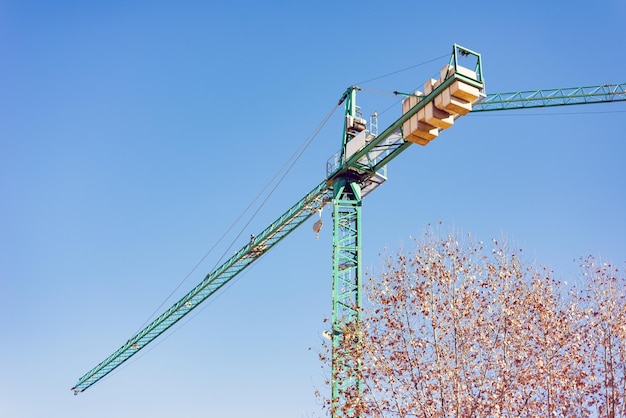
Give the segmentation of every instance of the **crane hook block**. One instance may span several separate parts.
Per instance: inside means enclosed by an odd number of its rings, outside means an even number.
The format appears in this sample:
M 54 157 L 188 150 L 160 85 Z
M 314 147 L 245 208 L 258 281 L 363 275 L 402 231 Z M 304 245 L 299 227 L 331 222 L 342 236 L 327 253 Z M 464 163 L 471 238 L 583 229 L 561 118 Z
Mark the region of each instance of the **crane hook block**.
M 323 225 L 323 221 L 322 219 L 318 219 L 313 225 L 313 230 L 316 235 L 316 239 L 320 238 L 319 237 L 319 233 L 321 230 Z

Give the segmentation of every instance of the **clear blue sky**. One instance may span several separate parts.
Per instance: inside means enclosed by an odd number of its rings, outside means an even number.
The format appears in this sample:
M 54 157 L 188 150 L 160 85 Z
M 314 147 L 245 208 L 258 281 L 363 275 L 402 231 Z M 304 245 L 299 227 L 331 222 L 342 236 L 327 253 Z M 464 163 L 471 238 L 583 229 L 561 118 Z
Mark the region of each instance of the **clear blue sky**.
M 365 81 L 359 99 L 365 114 L 380 111 L 382 128 L 401 114 L 398 100 L 380 92 L 414 90 L 446 63 L 446 59 L 401 71 L 450 53 L 453 42 L 481 53 L 488 93 L 626 82 L 624 51 L 626 4 L 621 0 L 560 4 L 544 1 L 510 2 L 314 2 L 0 1 L 0 405 L 0 416 L 15 418 L 64 417 L 317 417 L 323 414 L 314 396 L 315 389 L 326 390 L 318 357 L 324 318 L 330 314 L 331 244 L 329 211 L 324 212 L 325 227 L 316 241 L 309 222 L 289 236 L 186 324 L 139 359 L 74 398 L 70 390 L 77 380 L 136 332 L 322 120 L 348 86 Z M 427 224 L 439 222 L 485 240 L 503 237 L 526 250 L 528 261 L 549 265 L 564 279 L 576 273 L 575 257 L 594 253 L 623 267 L 626 253 L 624 103 L 466 116 L 427 147 L 413 146 L 389 165 L 389 181 L 364 201 L 364 262 L 376 270 L 383 247 L 398 248 Z M 323 179 L 326 159 L 340 147 L 342 115 L 336 114 L 236 243 L 237 249 Z M 221 243 L 183 284 L 169 304 L 200 281 L 227 247 Z

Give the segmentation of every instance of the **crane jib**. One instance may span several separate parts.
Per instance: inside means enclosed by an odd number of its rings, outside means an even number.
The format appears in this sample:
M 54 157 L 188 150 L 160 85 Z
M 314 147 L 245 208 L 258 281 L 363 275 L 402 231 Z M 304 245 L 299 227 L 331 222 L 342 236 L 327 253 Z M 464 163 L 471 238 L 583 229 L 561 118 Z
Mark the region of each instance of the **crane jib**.
M 586 104 L 603 103 L 626 101 L 626 83 L 620 83 L 618 84 L 606 84 L 598 86 L 576 87 L 545 90 L 537 90 L 491 94 L 475 106 L 472 112 L 479 112 L 505 110 L 513 110 L 522 109 Z
M 332 189 L 326 182 L 322 182 L 270 225 L 228 260 L 206 276 L 205 279 L 170 308 L 130 339 L 115 352 L 82 377 L 72 389 L 76 394 L 85 390 L 100 380 L 126 361 L 184 317 L 192 310 L 217 291 L 254 261 L 271 249 L 276 244 L 310 217 L 326 203 L 332 197 Z

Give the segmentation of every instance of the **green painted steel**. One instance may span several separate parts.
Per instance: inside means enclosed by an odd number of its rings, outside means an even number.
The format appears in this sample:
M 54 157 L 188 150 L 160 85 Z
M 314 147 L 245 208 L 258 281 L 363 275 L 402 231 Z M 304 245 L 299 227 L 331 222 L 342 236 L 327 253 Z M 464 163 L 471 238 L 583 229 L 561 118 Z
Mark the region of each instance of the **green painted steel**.
M 309 218 L 327 202 L 331 201 L 333 194 L 332 187 L 328 186 L 326 182 L 322 182 L 251 241 L 228 260 L 208 275 L 199 284 L 159 317 L 130 339 L 114 353 L 82 377 L 72 389 L 76 393 L 82 392 L 100 380 L 139 351 L 181 319 L 206 299 L 217 291 L 253 262 L 268 251 L 287 235 Z
M 361 251 L 361 190 L 372 186 L 373 180 L 386 164 L 407 148 L 412 143 L 404 141 L 401 130 L 402 124 L 458 78 L 469 84 L 482 89 L 482 70 L 480 55 L 454 44 L 450 64 L 455 68 L 461 56 L 472 56 L 477 58 L 475 69 L 477 76 L 476 80 L 455 73 L 431 93 L 420 100 L 417 105 L 369 142 L 360 150 L 347 158 L 345 154 L 345 147 L 349 139 L 345 125 L 340 161 L 336 168 L 327 174 L 327 178 L 258 235 L 253 241 L 242 248 L 227 261 L 210 273 L 191 291 L 146 327 L 130 339 L 115 352 L 82 377 L 72 389 L 76 394 L 85 390 L 97 382 L 134 355 L 180 320 L 305 221 L 326 203 L 332 200 L 334 205 L 333 294 L 333 334 L 340 329 L 341 322 L 358 317 L 361 304 Z M 346 114 L 357 116 L 356 93 L 360 88 L 353 86 L 346 90 L 339 103 L 346 101 Z M 360 389 L 360 383 L 353 373 L 340 380 L 341 387 L 355 386 Z M 332 345 L 341 344 L 342 338 L 335 338 Z M 333 396 L 337 393 L 333 388 Z
M 362 290 L 361 211 L 361 190 L 358 183 L 348 178 L 342 178 L 335 182 L 333 205 L 333 270 L 332 293 L 332 375 L 331 388 L 333 404 L 333 417 L 356 416 L 345 412 L 344 408 L 345 398 L 343 394 L 352 391 L 362 394 L 362 384 L 358 368 L 361 361 L 351 353 L 341 349 L 348 343 L 345 338 L 354 338 L 346 328 L 350 326 L 354 332 L 361 322 Z
M 357 116 L 356 95 L 357 90 L 360 88 L 356 86 L 350 86 L 344 93 L 339 102 L 340 105 L 344 101 L 345 114 L 343 131 L 340 161 L 345 164 L 346 148 L 347 144 L 351 138 L 348 131 L 349 130 L 347 118 L 350 116 L 354 117 Z
M 348 351 L 351 336 L 347 327 L 357 327 L 361 320 L 361 282 L 362 278 L 361 245 L 361 217 L 362 195 L 359 181 L 360 173 L 349 166 L 347 170 L 341 170 L 339 175 L 334 177 L 333 216 L 332 296 L 332 315 L 331 322 L 332 330 L 331 389 L 332 403 L 331 412 L 333 417 L 354 416 L 354 411 L 345 403 L 349 393 L 362 393 L 362 381 L 359 376 L 358 365 L 361 361 Z M 356 101 L 357 87 L 353 86 L 345 92 L 345 119 L 340 160 L 343 168 L 350 157 L 346 154 L 347 145 L 361 130 L 350 125 L 349 121 L 358 116 Z
M 327 178 L 219 267 L 209 274 L 193 289 L 169 309 L 129 340 L 110 356 L 82 377 L 72 389 L 76 393 L 82 392 L 103 378 L 167 330 L 299 226 L 326 203 L 333 201 L 333 255 L 332 334 L 333 353 L 337 353 L 338 358 L 333 358 L 333 366 L 342 364 L 342 368 L 332 381 L 333 405 L 338 406 L 335 416 L 343 416 L 342 407 L 345 403 L 341 394 L 348 390 L 362 390 L 358 369 L 358 359 L 341 358 L 339 349 L 344 342 L 344 324 L 360 322 L 361 292 L 361 208 L 364 191 L 378 187 L 377 177 L 389 162 L 412 144 L 404 140 L 402 129 L 404 123 L 457 79 L 483 90 L 484 84 L 480 54 L 454 44 L 449 64 L 456 68 L 460 61 L 471 57 L 476 78 L 472 79 L 455 71 L 427 96 L 421 97 L 417 104 L 378 135 L 374 135 L 361 149 L 350 155 L 346 156 L 346 145 L 352 137 L 348 135 L 348 125 L 344 125 L 343 141 L 337 162 L 327 173 Z M 473 112 L 626 101 L 626 83 L 597 86 L 494 94 L 485 96 L 481 103 L 474 105 Z M 357 116 L 356 98 L 357 86 L 350 86 L 343 95 L 339 103 L 346 101 L 346 115 Z
M 530 108 L 549 107 L 586 104 L 618 102 L 626 101 L 626 83 L 608 84 L 598 86 L 578 87 L 518 92 L 489 94 L 480 102 L 475 105 L 470 113 L 490 111 L 515 110 Z M 350 166 L 371 174 L 380 170 L 412 144 L 401 139 L 402 135 L 401 128 L 402 124 L 428 103 L 430 97 L 425 97 L 417 105 L 382 132 L 378 137 L 350 159 L 345 165 Z M 431 94 L 435 96 L 442 90 L 441 86 Z M 377 158 L 369 158 L 369 156 L 376 152 Z M 397 140 L 387 141 L 394 138 Z M 342 170 L 338 168 L 337 173 Z
M 578 87 L 553 89 L 491 94 L 473 107 L 472 112 L 498 111 L 505 110 L 514 110 L 528 108 L 535 108 L 559 106 L 587 104 L 615 102 L 626 101 L 626 83 L 618 84 L 606 84 L 599 86 Z
M 339 166 L 335 173 L 333 173 L 328 177 L 333 178 L 342 176 L 346 172 L 355 169 L 362 173 L 361 178 L 368 178 L 384 167 L 408 147 L 412 144 L 403 140 L 402 125 L 457 80 L 478 88 L 481 92 L 484 87 L 481 56 L 477 53 L 455 44 L 449 64 L 456 70 L 429 94 L 420 98 L 417 104 L 394 122 L 359 151 L 348 158 L 343 165 Z M 470 78 L 463 74 L 456 72 L 460 56 L 473 56 L 476 61 L 474 68 L 476 79 Z M 350 87 L 350 91 L 355 92 L 359 87 Z

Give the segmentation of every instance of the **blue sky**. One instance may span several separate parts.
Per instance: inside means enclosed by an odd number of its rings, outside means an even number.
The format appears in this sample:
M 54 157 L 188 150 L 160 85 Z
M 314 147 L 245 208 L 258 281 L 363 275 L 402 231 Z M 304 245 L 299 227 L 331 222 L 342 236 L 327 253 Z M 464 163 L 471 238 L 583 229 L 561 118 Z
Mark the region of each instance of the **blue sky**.
M 567 6 L 531 0 L 521 5 L 504 2 L 425 4 L 418 2 L 236 2 L 6 1 L 0 2 L 0 242 L 0 415 L 8 417 L 315 417 L 323 415 L 313 391 L 323 389 L 324 374 L 317 357 L 325 318 L 330 314 L 331 246 L 330 211 L 323 212 L 325 227 L 316 241 L 310 220 L 239 277 L 230 287 L 136 361 L 76 397 L 69 390 L 83 375 L 131 337 L 215 243 L 291 155 L 307 139 L 348 86 L 359 83 L 365 90 L 356 98 L 366 115 L 378 110 L 382 129 L 401 114 L 400 103 L 389 92 L 414 90 L 444 65 L 454 42 L 481 53 L 488 93 L 625 82 L 623 1 L 569 2 Z M 626 253 L 624 103 L 468 115 L 426 147 L 412 146 L 388 166 L 388 181 L 366 199 L 364 206 L 364 259 L 368 268 L 379 269 L 381 250 L 401 247 L 431 222 L 486 240 L 503 237 L 525 250 L 528 262 L 551 266 L 566 281 L 577 272 L 574 259 L 591 253 L 623 266 Z M 333 116 L 264 207 L 236 241 L 232 253 L 325 178 L 325 160 L 341 146 L 341 110 Z M 210 271 L 237 233 L 232 233 L 195 270 L 162 309 L 190 289 Z

